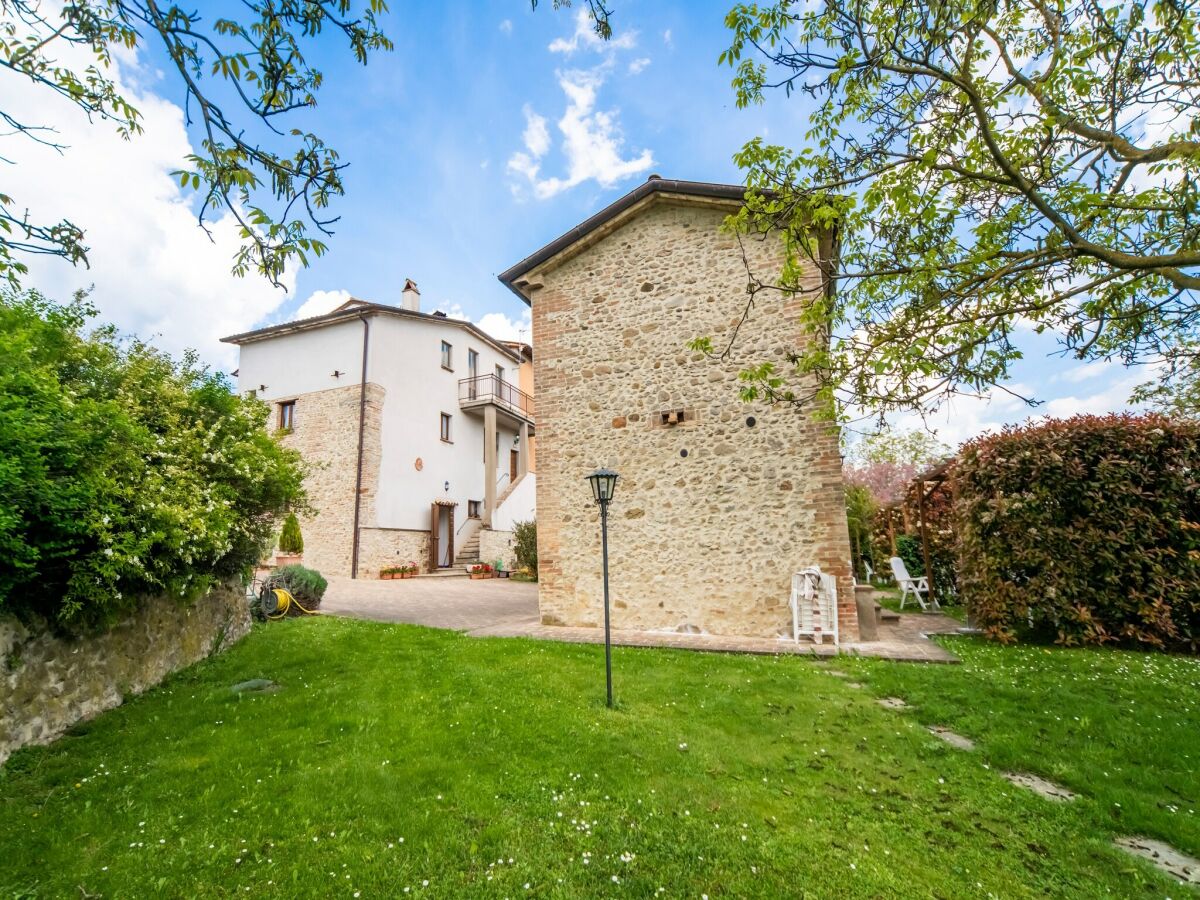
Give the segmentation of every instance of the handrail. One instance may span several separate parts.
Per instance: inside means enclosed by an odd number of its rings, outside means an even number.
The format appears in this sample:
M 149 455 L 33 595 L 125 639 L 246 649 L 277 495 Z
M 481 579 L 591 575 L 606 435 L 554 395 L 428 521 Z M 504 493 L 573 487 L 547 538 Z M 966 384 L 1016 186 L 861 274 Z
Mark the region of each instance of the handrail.
M 459 380 L 459 403 L 482 401 L 495 403 L 532 419 L 534 415 L 534 398 L 506 380 L 494 374 L 487 374 Z

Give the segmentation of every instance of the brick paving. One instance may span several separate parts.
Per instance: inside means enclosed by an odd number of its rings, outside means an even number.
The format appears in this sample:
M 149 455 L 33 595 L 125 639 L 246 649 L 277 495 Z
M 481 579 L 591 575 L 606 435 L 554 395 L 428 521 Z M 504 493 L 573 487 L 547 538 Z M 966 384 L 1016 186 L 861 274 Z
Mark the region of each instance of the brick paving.
M 332 578 L 322 606 L 322 612 L 390 622 L 400 622 L 458 630 L 475 637 L 523 637 L 578 643 L 603 643 L 603 629 L 541 625 L 538 611 L 537 585 L 503 579 L 427 578 L 387 581 L 366 579 Z M 841 653 L 905 661 L 956 663 L 958 658 L 927 638 L 926 634 L 955 632 L 961 623 L 941 614 L 902 614 L 897 622 L 881 624 L 879 641 L 841 644 Z M 760 654 L 784 654 L 831 657 L 839 652 L 830 642 L 822 645 L 781 639 L 619 630 L 612 631 L 614 645 Z

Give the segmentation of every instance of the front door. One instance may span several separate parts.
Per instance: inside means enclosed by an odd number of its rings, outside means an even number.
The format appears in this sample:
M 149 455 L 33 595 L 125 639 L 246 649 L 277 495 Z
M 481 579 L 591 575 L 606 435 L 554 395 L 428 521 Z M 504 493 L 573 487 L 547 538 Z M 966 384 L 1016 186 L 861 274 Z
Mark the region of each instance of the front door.
M 442 568 L 449 567 L 453 561 L 452 507 L 442 507 L 439 519 L 439 536 L 438 540 L 439 554 L 438 566 Z
M 431 504 L 430 551 L 430 570 L 452 566 L 454 557 L 454 506 L 435 503 Z
M 519 451 L 513 448 L 510 452 L 510 484 L 515 482 L 517 480 L 519 472 Z

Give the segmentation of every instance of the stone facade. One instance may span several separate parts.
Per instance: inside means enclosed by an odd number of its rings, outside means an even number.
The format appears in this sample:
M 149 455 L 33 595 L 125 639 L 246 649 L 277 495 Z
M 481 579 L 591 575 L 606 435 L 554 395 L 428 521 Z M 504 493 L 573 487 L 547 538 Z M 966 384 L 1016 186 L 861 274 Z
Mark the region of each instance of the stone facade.
M 309 466 L 309 473 L 305 483 L 315 513 L 300 519 L 305 545 L 303 564 L 327 575 L 345 576 L 350 574 L 352 554 L 360 398 L 360 385 L 355 385 L 305 394 L 295 398 L 295 430 L 282 438 L 284 446 L 299 451 Z M 367 384 L 364 428 L 363 471 L 362 485 L 367 489 L 361 502 L 360 522 L 374 521 L 366 516 L 373 511 L 371 486 L 377 484 L 380 456 L 380 414 L 384 399 L 384 390 L 376 384 Z
M 11 618 L 0 619 L 0 740 L 0 763 L 22 745 L 49 743 L 76 723 L 113 707 L 159 683 L 166 676 L 226 648 L 242 638 L 250 629 L 249 609 L 242 588 L 233 586 L 215 590 L 190 606 L 165 597 L 149 599 L 137 613 L 104 634 L 72 640 L 29 627 Z
M 361 529 L 358 578 L 378 578 L 382 569 L 416 562 L 421 572 L 428 572 L 430 531 L 367 527 Z
M 738 371 L 770 359 L 786 369 L 786 355 L 806 340 L 799 324 L 800 299 L 762 292 L 728 359 L 710 359 L 686 349 L 689 340 L 706 334 L 723 347 L 745 307 L 747 277 L 742 247 L 719 227 L 736 203 L 654 195 L 632 213 L 533 269 L 527 279 L 532 302 L 539 452 L 537 492 L 541 615 L 545 624 L 592 626 L 602 623 L 600 525 L 585 477 L 593 468 L 606 465 L 622 473 L 609 517 L 613 628 L 687 631 L 767 637 L 790 632 L 789 594 L 791 574 L 813 564 L 838 577 L 841 639 L 858 637 L 837 429 L 795 408 L 743 403 L 739 397 Z M 779 272 L 779 245 L 747 238 L 743 248 L 753 272 Z M 820 284 L 815 269 L 808 284 Z
M 513 532 L 489 529 L 481 529 L 480 534 L 480 561 L 485 563 L 494 564 L 498 559 L 502 561 L 505 569 L 510 570 L 516 568 L 515 556 L 513 552 Z
M 305 545 L 303 564 L 330 576 L 349 576 L 352 557 L 360 395 L 360 386 L 356 385 L 299 395 L 295 400 L 295 429 L 281 439 L 284 445 L 300 452 L 311 468 L 306 483 L 314 513 L 300 519 Z M 368 382 L 364 417 L 358 573 L 359 578 L 375 578 L 381 569 L 415 561 L 423 571 L 428 571 L 429 531 L 374 527 L 378 520 L 375 503 L 381 470 L 381 415 L 387 392 L 380 385 Z

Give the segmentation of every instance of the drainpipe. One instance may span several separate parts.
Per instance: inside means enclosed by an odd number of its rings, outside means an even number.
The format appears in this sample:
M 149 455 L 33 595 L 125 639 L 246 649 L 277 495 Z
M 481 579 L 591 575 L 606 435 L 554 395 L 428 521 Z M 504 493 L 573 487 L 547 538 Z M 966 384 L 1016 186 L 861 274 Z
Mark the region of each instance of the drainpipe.
M 352 544 L 351 578 L 356 580 L 359 557 L 361 498 L 365 423 L 366 395 L 370 325 L 368 316 L 363 315 L 361 319 L 363 326 L 362 366 L 361 370 L 358 433 Z

